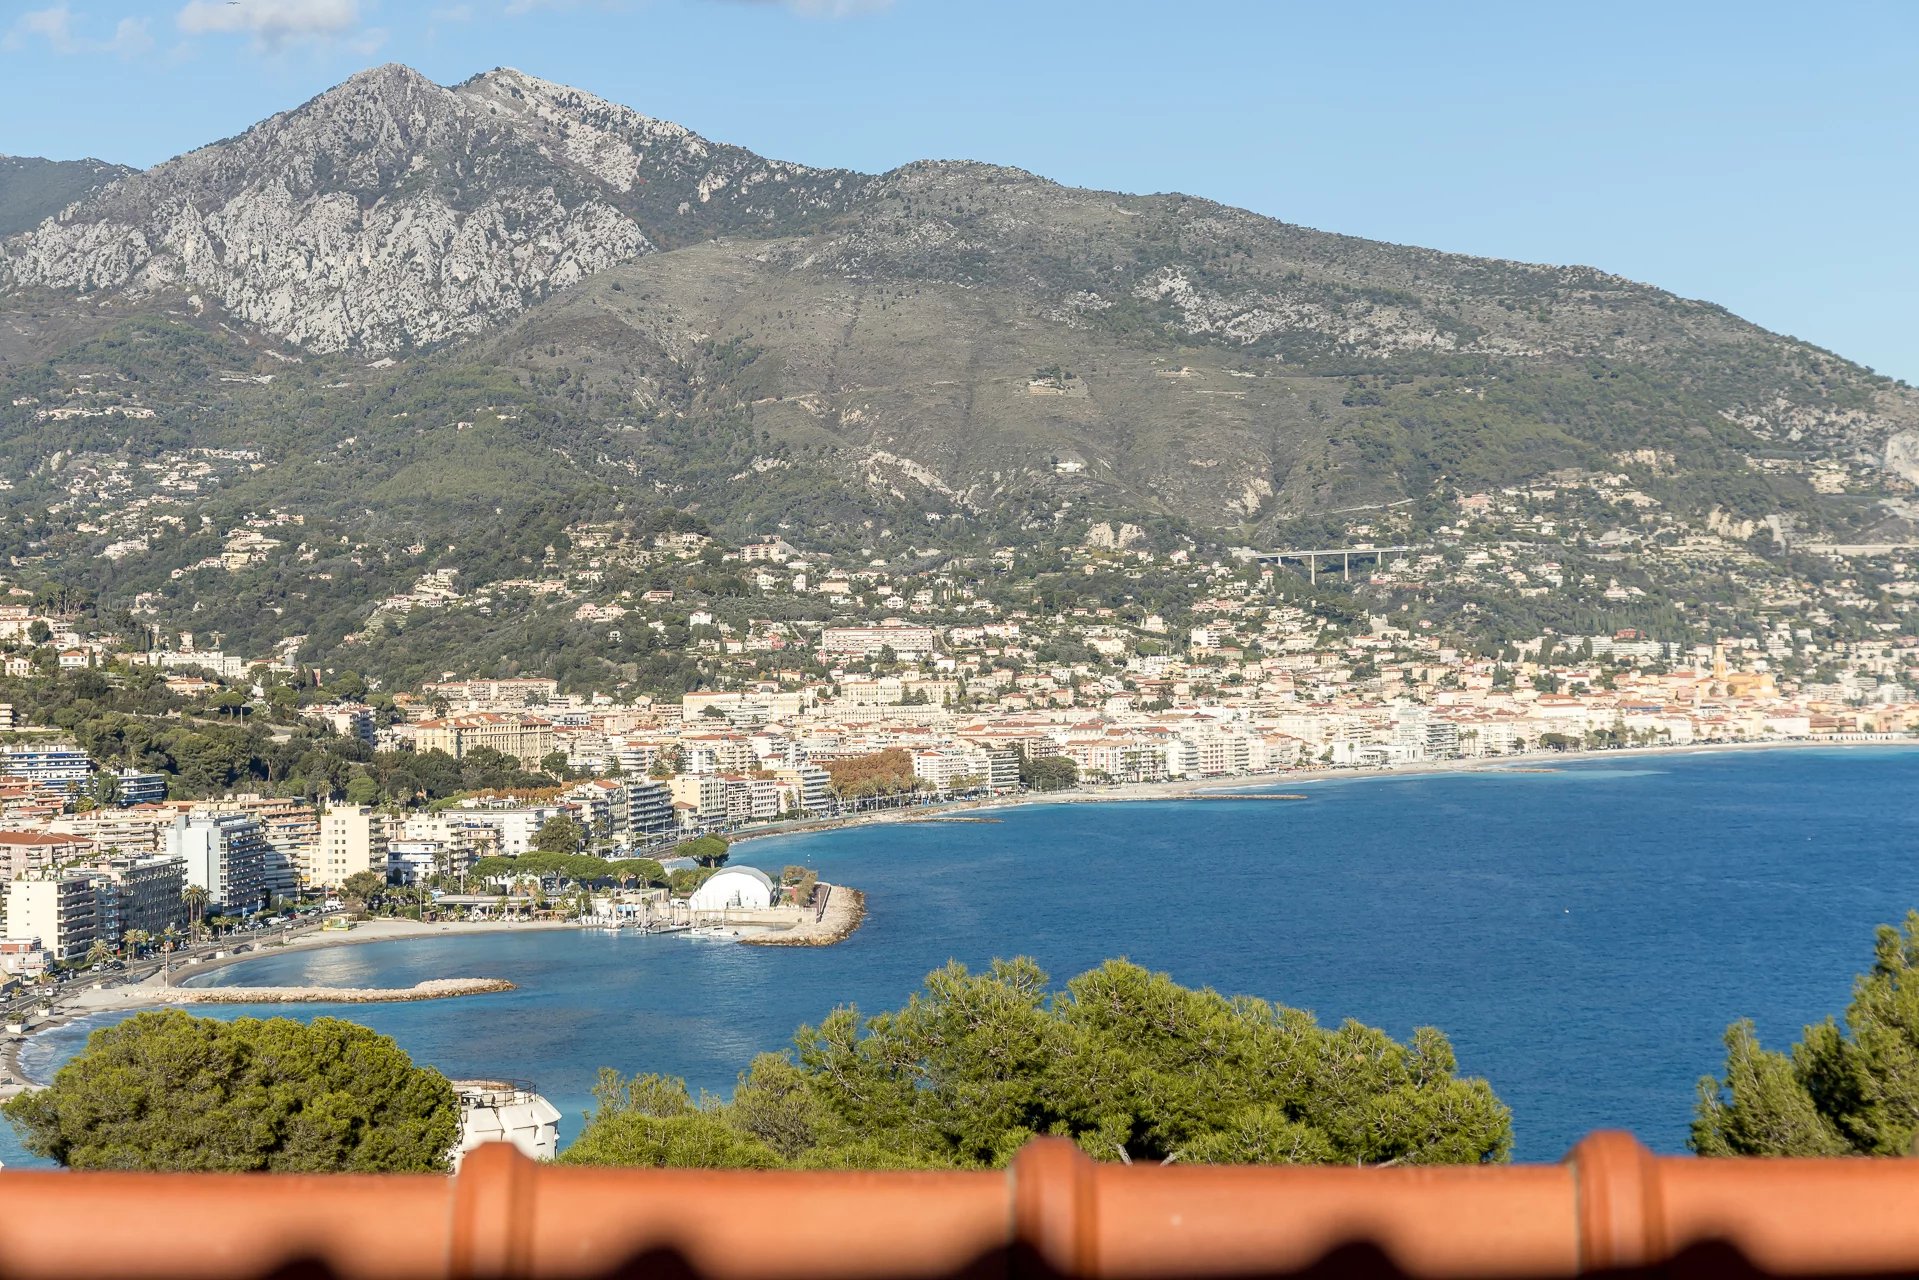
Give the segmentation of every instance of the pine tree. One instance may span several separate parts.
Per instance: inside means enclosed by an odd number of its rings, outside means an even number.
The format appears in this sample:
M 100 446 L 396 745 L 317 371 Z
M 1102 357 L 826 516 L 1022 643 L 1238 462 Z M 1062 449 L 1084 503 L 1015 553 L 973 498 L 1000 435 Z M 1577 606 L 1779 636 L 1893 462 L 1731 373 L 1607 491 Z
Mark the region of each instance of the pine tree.
M 1726 1032 L 1727 1058 L 1724 1079 L 1704 1077 L 1690 1144 L 1701 1155 L 1911 1155 L 1919 1128 L 1919 912 L 1911 912 L 1900 929 L 1886 924 L 1877 929 L 1874 966 L 1856 981 L 1843 1032 L 1833 1018 L 1807 1028 L 1789 1055 L 1762 1048 L 1750 1021 L 1736 1023 Z

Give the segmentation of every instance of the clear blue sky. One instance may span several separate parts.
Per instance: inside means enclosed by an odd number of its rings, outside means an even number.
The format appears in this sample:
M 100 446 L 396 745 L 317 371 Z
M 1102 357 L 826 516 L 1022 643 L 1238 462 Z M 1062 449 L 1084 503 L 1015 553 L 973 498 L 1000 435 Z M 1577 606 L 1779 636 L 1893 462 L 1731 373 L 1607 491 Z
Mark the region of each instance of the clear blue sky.
M 919 157 L 972 158 L 1016 165 L 1064 182 L 1132 191 L 1188 191 L 1317 228 L 1477 254 L 1593 265 L 1703 299 L 1913 382 L 1919 369 L 1919 2 L 1721 3 L 1308 4 L 1279 0 L 565 0 L 153 0 L 0 0 L 0 153 L 104 158 L 143 166 L 239 130 L 376 62 L 402 61 L 445 83 L 500 64 L 569 84 L 778 158 L 878 171 Z

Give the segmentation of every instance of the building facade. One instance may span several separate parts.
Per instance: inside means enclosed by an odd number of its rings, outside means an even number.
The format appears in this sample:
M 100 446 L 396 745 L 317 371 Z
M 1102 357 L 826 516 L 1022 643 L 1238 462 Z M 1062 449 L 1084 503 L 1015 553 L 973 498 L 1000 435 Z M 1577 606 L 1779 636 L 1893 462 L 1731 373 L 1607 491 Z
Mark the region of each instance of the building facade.
M 78 793 L 86 784 L 93 770 L 92 762 L 85 752 L 68 744 L 37 747 L 13 746 L 0 753 L 0 776 L 13 777 L 59 789 L 70 795 Z
M 6 890 L 6 936 L 14 940 L 37 940 L 52 961 L 68 964 L 84 956 L 97 938 L 101 937 L 100 902 L 93 878 L 85 875 L 63 875 L 44 878 L 12 880 Z
M 457 759 L 477 748 L 486 747 L 515 758 L 525 767 L 537 768 L 541 759 L 555 750 L 556 740 L 552 722 L 537 716 L 486 711 L 479 711 L 447 716 L 443 719 L 423 721 L 416 728 L 415 749 L 420 752 L 441 751 Z
M 244 813 L 196 813 L 179 816 L 167 833 L 166 856 L 183 861 L 185 883 L 207 890 L 210 908 L 232 914 L 251 912 L 268 904 L 266 872 L 270 848 L 259 818 Z
M 371 871 L 384 876 L 388 873 L 388 839 L 385 819 L 368 806 L 334 805 L 321 816 L 314 854 L 305 865 L 305 877 L 310 885 L 338 889 L 354 874 Z

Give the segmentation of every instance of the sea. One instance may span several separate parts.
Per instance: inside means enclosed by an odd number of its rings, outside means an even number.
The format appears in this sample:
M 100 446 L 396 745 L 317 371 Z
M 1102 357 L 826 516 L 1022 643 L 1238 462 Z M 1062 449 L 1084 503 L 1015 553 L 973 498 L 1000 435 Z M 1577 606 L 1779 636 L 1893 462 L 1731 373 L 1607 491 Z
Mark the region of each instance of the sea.
M 1871 964 L 1873 930 L 1919 906 L 1919 750 L 1864 747 L 1628 756 L 1449 773 L 1292 781 L 1259 790 L 1306 796 L 1029 805 L 988 812 L 989 821 L 898 823 L 746 842 L 735 858 L 773 871 L 797 863 L 866 892 L 869 918 L 848 941 L 826 948 L 758 948 L 714 939 L 565 930 L 413 939 L 266 956 L 202 976 L 227 985 L 403 986 L 444 976 L 503 977 L 517 984 L 511 993 L 412 1004 L 199 1009 L 214 1016 L 343 1016 L 376 1028 L 451 1076 L 528 1078 L 567 1114 L 563 1138 L 577 1130 L 599 1068 L 684 1076 L 695 1089 L 725 1095 L 754 1054 L 787 1046 L 795 1029 L 847 1003 L 872 1012 L 900 1005 L 936 966 L 1031 955 L 1059 981 L 1120 955 L 1189 983 L 1311 1010 L 1326 1025 L 1352 1018 L 1403 1037 L 1428 1024 L 1451 1037 L 1462 1073 L 1486 1078 L 1513 1112 L 1516 1160 L 1553 1161 L 1593 1129 L 1626 1128 L 1659 1152 L 1683 1152 L 1701 1078 L 1721 1067 L 1726 1024 L 1751 1017 L 1768 1045 L 1786 1047 L 1808 1023 L 1842 1013 L 1855 975 Z M 36 1036 L 24 1055 L 28 1073 L 42 1080 L 81 1047 L 97 1018 Z M 15 1168 L 35 1162 L 0 1130 L 0 1158 Z

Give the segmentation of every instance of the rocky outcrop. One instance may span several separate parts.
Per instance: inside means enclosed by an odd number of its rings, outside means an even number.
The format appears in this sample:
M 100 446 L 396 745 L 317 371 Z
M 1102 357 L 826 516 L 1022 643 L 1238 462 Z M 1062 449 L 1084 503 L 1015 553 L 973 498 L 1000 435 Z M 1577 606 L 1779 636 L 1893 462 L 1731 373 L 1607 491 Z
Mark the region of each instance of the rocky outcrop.
M 374 353 L 459 339 L 615 263 L 654 251 L 642 219 L 659 221 L 671 243 L 736 225 L 782 229 L 839 206 L 854 190 L 843 174 L 769 161 L 593 97 L 503 68 L 449 90 L 402 66 L 367 72 L 242 134 L 120 180 L 0 246 L 0 286 L 118 292 L 134 300 L 178 288 L 217 300 L 235 317 L 318 352 L 356 347 Z
M 744 945 L 779 947 L 812 947 L 833 945 L 851 936 L 865 919 L 865 895 L 857 889 L 821 883 L 817 891 L 827 893 L 826 906 L 820 914 L 790 929 L 756 934 L 740 939 Z

